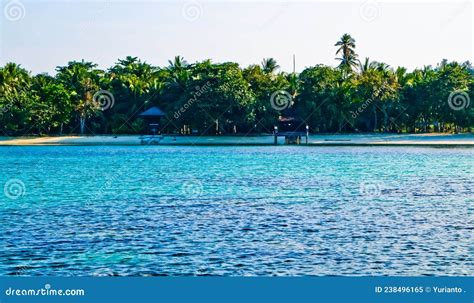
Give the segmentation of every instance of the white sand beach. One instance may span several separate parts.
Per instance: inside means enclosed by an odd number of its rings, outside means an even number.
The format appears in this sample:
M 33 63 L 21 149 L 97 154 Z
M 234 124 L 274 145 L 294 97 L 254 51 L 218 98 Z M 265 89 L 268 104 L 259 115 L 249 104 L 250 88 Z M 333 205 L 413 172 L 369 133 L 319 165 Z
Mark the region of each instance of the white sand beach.
M 474 146 L 474 134 L 382 134 L 347 134 L 343 135 L 310 135 L 308 141 L 308 145 L 337 145 L 341 146 L 346 145 L 423 145 L 470 146 Z M 0 146 L 71 145 L 146 145 L 150 136 L 125 135 L 115 136 L 62 136 L 40 137 L 0 137 Z M 272 145 L 274 140 L 272 135 L 253 136 L 178 136 L 166 135 L 154 140 L 153 145 Z M 277 144 L 284 144 L 284 138 L 280 137 Z M 305 145 L 305 140 L 303 137 L 301 145 Z M 144 137 L 146 142 L 141 142 Z

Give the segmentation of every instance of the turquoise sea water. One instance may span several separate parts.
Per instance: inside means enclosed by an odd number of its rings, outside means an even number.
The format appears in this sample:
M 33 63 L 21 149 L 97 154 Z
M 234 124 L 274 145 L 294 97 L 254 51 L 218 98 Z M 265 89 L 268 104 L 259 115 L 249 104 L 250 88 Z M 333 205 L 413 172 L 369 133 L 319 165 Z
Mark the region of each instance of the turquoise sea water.
M 49 147 L 0 147 L 0 184 L 4 190 L 0 195 L 0 275 L 37 275 L 74 276 L 109 275 L 222 275 L 226 276 L 321 275 L 474 275 L 474 148 L 341 147 L 270 146 L 262 147 L 166 147 L 162 146 L 108 147 Z

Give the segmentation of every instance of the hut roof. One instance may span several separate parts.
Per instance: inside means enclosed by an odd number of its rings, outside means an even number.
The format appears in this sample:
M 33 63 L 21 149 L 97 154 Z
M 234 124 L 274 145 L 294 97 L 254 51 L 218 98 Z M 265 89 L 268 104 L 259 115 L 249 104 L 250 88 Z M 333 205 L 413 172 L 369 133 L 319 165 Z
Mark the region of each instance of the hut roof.
M 144 112 L 140 114 L 139 115 L 139 116 L 144 117 L 159 117 L 166 116 L 166 115 L 162 110 L 157 107 L 153 106 Z
M 290 107 L 282 111 L 280 116 L 279 118 L 279 122 L 302 121 L 300 120 L 302 120 L 294 107 Z

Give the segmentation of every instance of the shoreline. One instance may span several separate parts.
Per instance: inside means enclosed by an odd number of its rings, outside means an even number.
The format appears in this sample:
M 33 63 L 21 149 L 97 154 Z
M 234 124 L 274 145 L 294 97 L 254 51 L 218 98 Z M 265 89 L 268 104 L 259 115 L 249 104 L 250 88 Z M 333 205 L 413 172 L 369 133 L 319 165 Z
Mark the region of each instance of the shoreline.
M 159 140 L 153 144 L 142 144 L 142 138 L 145 136 L 131 135 L 122 135 L 118 136 L 106 135 L 100 135 L 96 136 L 64 136 L 30 137 L 0 138 L 0 147 L 5 146 L 143 146 L 150 145 L 157 146 L 161 145 L 166 146 L 274 146 L 273 135 L 247 136 L 177 136 L 167 135 L 161 136 Z M 446 147 L 474 147 L 474 134 L 431 134 L 361 134 L 327 135 L 310 135 L 307 145 L 303 136 L 301 146 L 413 146 Z M 277 146 L 284 145 L 284 137 L 279 137 Z

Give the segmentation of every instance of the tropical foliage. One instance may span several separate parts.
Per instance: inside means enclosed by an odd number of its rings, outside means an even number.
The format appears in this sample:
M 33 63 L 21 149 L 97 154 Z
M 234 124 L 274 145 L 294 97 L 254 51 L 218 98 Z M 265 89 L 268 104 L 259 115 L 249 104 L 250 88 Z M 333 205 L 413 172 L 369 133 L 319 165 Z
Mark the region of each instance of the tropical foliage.
M 274 58 L 265 58 L 261 63 L 243 68 L 236 63 L 213 63 L 209 60 L 190 64 L 178 55 L 164 67 L 155 67 L 134 57 L 125 57 L 107 70 L 100 70 L 93 62 L 73 61 L 58 67 L 54 76 L 45 74 L 33 75 L 18 64 L 8 63 L 0 69 L 0 135 L 88 133 L 86 134 L 129 134 L 146 132 L 146 124 L 137 114 L 154 105 L 167 113 L 161 124 L 161 131 L 167 133 L 228 134 L 270 133 L 283 112 L 272 107 L 271 99 L 275 92 L 285 91 L 292 97 L 289 105 L 310 128 L 311 132 L 449 132 L 470 131 L 474 123 L 474 112 L 471 103 L 474 83 L 472 66 L 469 62 L 461 63 L 443 61 L 434 67 L 426 66 L 409 72 L 403 67 L 393 68 L 385 63 L 358 59 L 355 39 L 345 33 L 336 44 L 337 67 L 318 65 L 308 67 L 299 74 L 282 72 Z

